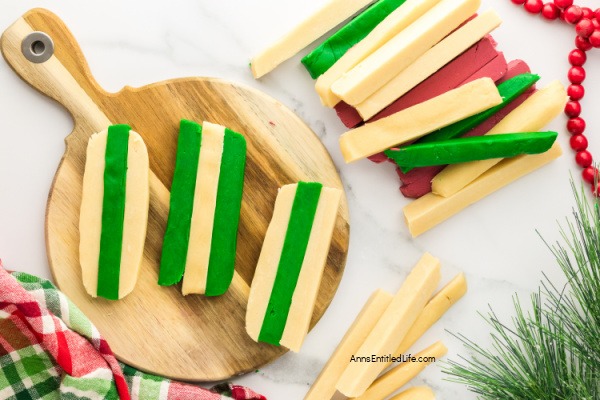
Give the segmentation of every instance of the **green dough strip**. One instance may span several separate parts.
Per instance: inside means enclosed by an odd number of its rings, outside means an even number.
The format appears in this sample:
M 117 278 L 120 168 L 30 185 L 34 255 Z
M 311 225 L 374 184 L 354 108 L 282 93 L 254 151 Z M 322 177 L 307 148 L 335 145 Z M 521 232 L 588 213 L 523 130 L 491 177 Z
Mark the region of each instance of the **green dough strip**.
M 118 300 L 119 293 L 120 270 L 122 247 L 126 194 L 126 182 L 129 132 L 131 128 L 126 125 L 113 125 L 108 128 L 108 133 L 105 154 L 104 187 L 98 274 L 97 295 L 110 300 Z
M 483 112 L 457 122 L 421 138 L 414 143 L 430 143 L 438 141 L 451 139 L 463 135 L 502 109 L 536 83 L 540 79 L 539 75 L 527 73 L 516 76 L 498 85 L 498 89 L 499 93 L 503 99 L 502 103 Z
M 303 63 L 313 79 L 317 78 L 325 72 L 353 46 L 362 40 L 382 21 L 397 8 L 405 2 L 405 0 L 381 0 L 368 8 L 335 33 L 302 59 Z
M 233 278 L 236 252 L 237 235 L 240 213 L 243 189 L 246 154 L 246 141 L 241 134 L 225 129 L 225 134 L 217 193 L 217 198 L 215 211 L 205 296 L 218 296 L 226 292 Z
M 259 341 L 279 345 L 286 323 L 293 296 L 297 283 L 307 247 L 320 195 L 323 184 L 311 182 L 299 182 L 296 191 L 280 259 L 276 275 L 259 336 Z
M 178 283 L 182 278 L 184 272 L 188 250 L 195 189 L 201 142 L 202 126 L 192 121 L 182 120 L 180 126 L 175 169 L 171 188 L 170 209 L 163 245 L 158 283 L 162 286 L 168 286 Z
M 396 162 L 404 170 L 405 166 L 412 168 L 439 165 L 452 164 L 489 159 L 514 157 L 523 154 L 538 154 L 547 151 L 557 138 L 557 132 L 526 132 L 524 133 L 513 133 L 453 139 L 434 143 L 416 144 L 399 149 L 386 150 L 385 154 Z

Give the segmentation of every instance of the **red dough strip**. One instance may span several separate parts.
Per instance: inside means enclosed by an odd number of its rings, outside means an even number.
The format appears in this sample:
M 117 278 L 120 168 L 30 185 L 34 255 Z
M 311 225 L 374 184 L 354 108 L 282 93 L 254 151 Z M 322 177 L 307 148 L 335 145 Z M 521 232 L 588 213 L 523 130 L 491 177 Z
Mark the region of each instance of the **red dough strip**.
M 430 99 L 457 87 L 472 75 L 499 55 L 495 48 L 495 42 L 489 35 L 478 42 L 407 93 L 371 119 L 373 121 L 392 114 L 401 110 Z M 348 128 L 352 128 L 359 124 L 363 121 L 361 117 L 353 107 L 341 101 L 335 108 L 339 117 Z
M 397 173 L 403 184 L 400 188 L 401 193 L 406 197 L 411 198 L 418 198 L 430 192 L 431 190 L 431 181 L 445 166 L 434 166 L 430 167 L 416 168 L 407 173 L 403 173 L 399 168 L 396 168 Z M 481 136 L 489 131 L 507 115 L 521 104 L 536 91 L 535 86 L 533 86 L 501 110 L 461 137 Z M 530 72 L 528 65 L 523 60 L 513 60 L 508 65 L 508 69 L 505 75 L 497 84 L 520 74 Z

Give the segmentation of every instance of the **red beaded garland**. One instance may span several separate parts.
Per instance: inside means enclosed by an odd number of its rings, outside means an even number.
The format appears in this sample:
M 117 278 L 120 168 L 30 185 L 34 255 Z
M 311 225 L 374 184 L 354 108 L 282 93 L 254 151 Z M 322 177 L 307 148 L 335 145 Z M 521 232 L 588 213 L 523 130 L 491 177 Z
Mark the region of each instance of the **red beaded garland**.
M 571 67 L 568 73 L 568 78 L 571 83 L 576 84 L 581 84 L 585 79 L 586 75 L 585 71 L 582 67 L 578 66 L 575 66 Z
M 583 119 L 579 117 L 574 117 L 576 118 L 571 118 L 567 123 L 567 128 L 570 133 L 574 135 L 581 134 L 585 131 L 586 125 L 585 121 Z
M 576 101 L 580 100 L 584 97 L 585 93 L 584 87 L 581 85 L 577 84 L 573 84 L 568 87 L 567 92 L 571 100 L 576 100 Z
M 543 7 L 543 3 L 542 0 L 526 0 L 525 5 L 524 3 L 525 10 L 533 14 L 536 14 L 541 12 Z
M 586 168 L 582 171 L 582 177 L 584 181 L 590 184 L 594 184 L 598 180 L 599 176 L 599 172 L 597 168 L 591 166 Z
M 586 150 L 588 146 L 588 141 L 586 137 L 581 134 L 577 134 L 570 137 L 570 146 L 573 150 L 577 151 Z
M 583 66 L 587 60 L 587 56 L 585 52 L 576 48 L 569 53 L 569 61 L 572 66 Z
M 545 3 L 543 7 L 541 13 L 543 17 L 549 20 L 553 20 L 557 19 L 560 15 L 560 9 L 553 3 Z
M 561 12 L 561 17 L 564 21 L 569 23 L 571 24 L 575 24 L 580 21 L 583 16 L 583 13 L 580 7 L 575 5 L 572 5 L 567 8 Z
M 584 119 L 580 117 L 581 111 L 581 105 L 579 101 L 585 96 L 585 90 L 582 84 L 587 76 L 583 67 L 587 60 L 586 52 L 594 48 L 600 48 L 600 8 L 593 10 L 588 7 L 580 7 L 574 4 L 573 0 L 555 0 L 544 4 L 542 0 L 510 0 L 515 4 L 524 5 L 525 10 L 530 13 L 536 14 L 540 13 L 546 20 L 554 20 L 558 17 L 565 22 L 575 25 L 575 49 L 569 53 L 568 60 L 571 66 L 567 74 L 570 84 L 567 90 L 569 100 L 565 106 L 564 111 L 569 118 L 566 125 L 568 132 L 572 135 L 569 142 L 570 146 L 576 153 L 575 160 L 578 165 L 583 168 L 582 179 L 591 185 L 592 191 L 595 195 L 600 196 L 599 170 L 592 165 L 593 161 L 592 155 L 588 150 L 588 140 L 584 133 L 586 129 L 586 124 Z
M 576 33 L 580 36 L 587 38 L 593 33 L 595 29 L 591 19 L 583 18 L 576 25 Z
M 580 115 L 581 111 L 581 106 L 579 102 L 577 101 L 568 101 L 565 107 L 565 114 L 571 118 L 577 117 Z
M 577 152 L 575 159 L 577 164 L 583 168 L 588 168 L 586 167 L 592 166 L 591 165 L 593 161 L 592 156 L 590 152 L 586 150 L 582 150 Z

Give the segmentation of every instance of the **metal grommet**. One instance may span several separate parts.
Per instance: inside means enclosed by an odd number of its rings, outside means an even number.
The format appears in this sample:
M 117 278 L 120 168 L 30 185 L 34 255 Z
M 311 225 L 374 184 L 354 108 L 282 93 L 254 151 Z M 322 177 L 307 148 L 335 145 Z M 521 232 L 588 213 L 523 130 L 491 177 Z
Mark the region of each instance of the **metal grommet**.
M 54 43 L 50 36 L 42 32 L 33 32 L 24 38 L 21 46 L 22 52 L 26 59 L 34 63 L 42 63 L 51 58 L 54 53 Z

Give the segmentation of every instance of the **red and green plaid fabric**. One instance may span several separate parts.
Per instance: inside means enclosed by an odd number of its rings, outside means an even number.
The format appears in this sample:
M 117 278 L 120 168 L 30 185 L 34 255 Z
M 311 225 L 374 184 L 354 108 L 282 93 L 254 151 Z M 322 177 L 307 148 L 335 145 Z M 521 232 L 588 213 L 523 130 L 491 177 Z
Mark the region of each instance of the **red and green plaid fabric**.
M 51 282 L 23 273 L 9 273 L 0 266 L 0 400 L 49 399 L 98 399 L 185 400 L 189 399 L 204 400 L 266 400 L 266 398 L 244 387 L 228 384 L 218 386 L 210 390 L 149 375 L 117 362 L 108 344 L 89 320 L 66 296 L 55 288 Z

